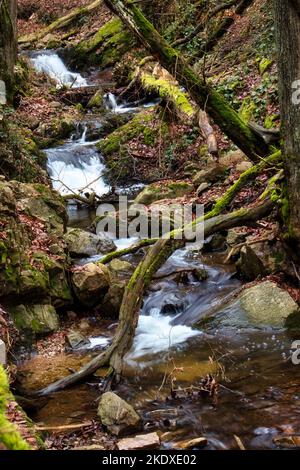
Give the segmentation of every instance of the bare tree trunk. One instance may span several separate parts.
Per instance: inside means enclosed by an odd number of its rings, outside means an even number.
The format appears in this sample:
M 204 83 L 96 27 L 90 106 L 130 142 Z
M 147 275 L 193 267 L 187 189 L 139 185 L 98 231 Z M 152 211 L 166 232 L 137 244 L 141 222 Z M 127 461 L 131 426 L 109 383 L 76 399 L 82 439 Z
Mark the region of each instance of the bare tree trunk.
M 7 99 L 10 103 L 13 97 L 14 85 L 14 70 L 17 54 L 17 37 L 16 30 L 17 8 L 17 0 L 3 0 L 0 3 L 0 80 L 5 83 L 7 94 Z M 3 83 L 0 91 L 3 93 Z
M 119 16 L 124 23 L 131 29 L 138 38 L 151 52 L 159 61 L 189 92 L 198 105 L 207 112 L 214 121 L 224 132 L 248 157 L 254 161 L 258 161 L 260 156 L 265 156 L 269 153 L 269 148 L 262 138 L 254 133 L 241 119 L 237 113 L 229 106 L 225 99 L 196 74 L 184 59 L 181 54 L 171 47 L 144 16 L 139 8 L 134 4 L 124 0 L 105 0 L 105 2 L 110 9 Z
M 275 0 L 275 12 L 277 29 L 278 47 L 278 54 L 279 83 L 281 106 L 282 129 L 283 141 L 283 153 L 287 185 L 287 192 L 289 203 L 289 214 L 288 225 L 290 238 L 295 241 L 299 249 L 300 246 L 300 18 L 299 14 L 300 10 L 300 0 Z

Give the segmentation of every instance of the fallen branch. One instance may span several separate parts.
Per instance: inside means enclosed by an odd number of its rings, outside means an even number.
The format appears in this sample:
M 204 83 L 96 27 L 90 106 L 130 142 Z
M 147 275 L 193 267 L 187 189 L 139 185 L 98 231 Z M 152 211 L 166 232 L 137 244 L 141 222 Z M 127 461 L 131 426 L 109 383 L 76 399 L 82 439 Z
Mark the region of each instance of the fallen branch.
M 131 246 L 132 247 L 125 248 L 121 250 L 115 251 L 108 254 L 96 263 L 99 264 L 106 264 L 113 260 L 113 259 L 122 257 L 129 254 L 133 254 L 137 252 L 144 247 L 146 247 L 154 244 L 157 240 L 158 239 L 144 239 L 146 240 L 141 240 L 137 243 Z
M 48 432 L 46 431 L 53 432 L 62 432 L 67 431 L 71 432 L 88 427 L 89 427 L 94 423 L 91 421 L 84 421 L 86 422 L 75 424 L 66 425 L 54 426 L 36 426 L 34 427 L 35 431 L 40 432 Z
M 47 35 L 59 29 L 64 28 L 72 23 L 76 21 L 83 16 L 93 13 L 103 2 L 103 0 L 96 0 L 89 5 L 76 8 L 66 15 L 54 21 L 50 25 L 36 33 L 31 34 L 20 37 L 18 41 L 20 44 L 36 42 L 42 39 Z
M 218 151 L 217 140 L 213 129 L 211 125 L 210 124 L 207 114 L 205 111 L 200 110 L 199 113 L 199 118 L 198 120 L 200 129 L 202 132 L 207 141 L 208 151 L 211 155 L 218 157 Z

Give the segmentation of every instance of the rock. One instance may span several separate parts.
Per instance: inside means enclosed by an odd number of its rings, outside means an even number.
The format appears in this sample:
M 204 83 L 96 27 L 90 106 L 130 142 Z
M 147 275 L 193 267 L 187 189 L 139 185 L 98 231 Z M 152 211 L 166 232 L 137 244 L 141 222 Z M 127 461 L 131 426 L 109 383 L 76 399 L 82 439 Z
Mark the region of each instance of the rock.
M 103 94 L 101 90 L 98 90 L 92 97 L 89 101 L 87 105 L 88 108 L 100 108 L 104 107 L 103 98 Z
M 237 297 L 234 301 L 229 301 L 222 307 L 213 308 L 198 320 L 195 324 L 198 328 L 233 328 L 237 329 L 248 328 L 266 328 L 270 327 L 277 328 L 281 328 L 300 329 L 300 311 L 298 306 L 287 291 L 283 290 L 274 283 L 270 281 L 265 281 L 254 286 L 246 288 Z
M 109 288 L 108 292 L 106 293 L 102 303 L 100 307 L 100 313 L 111 318 L 118 318 L 120 309 L 122 302 L 126 284 L 125 281 L 113 281 Z
M 205 447 L 207 444 L 207 439 L 204 437 L 199 437 L 190 440 L 186 440 L 178 442 L 175 443 L 173 447 L 174 448 L 178 449 L 187 450 L 196 448 Z
M 86 257 L 93 256 L 97 255 L 101 253 L 107 253 L 116 250 L 116 247 L 113 241 L 104 234 L 100 234 L 96 235 L 92 233 L 82 230 L 78 228 L 69 228 L 64 238 L 67 244 L 68 249 L 72 257 Z
M 142 420 L 132 406 L 113 392 L 106 392 L 101 397 L 98 408 L 98 415 L 102 423 L 112 434 L 119 435 L 123 433 L 132 432 L 140 428 Z
M 12 307 L 9 310 L 10 315 L 11 315 L 15 325 L 20 331 L 25 332 L 27 331 L 36 334 L 46 334 L 54 332 L 58 330 L 59 326 L 59 319 L 55 309 L 52 305 L 40 305 L 20 305 Z
M 134 266 L 130 263 L 116 258 L 112 260 L 109 264 L 109 268 L 113 275 L 115 275 L 119 276 L 123 274 L 124 275 L 131 275 L 134 270 Z
M 73 272 L 72 281 L 75 294 L 82 304 L 90 307 L 95 306 L 100 303 L 108 291 L 110 283 L 110 277 L 108 268 L 104 265 L 97 265 L 93 263 L 89 263 L 79 268 Z
M 230 151 L 225 154 L 220 160 L 221 164 L 225 166 L 226 167 L 232 167 L 244 162 L 249 162 L 249 161 L 244 153 L 240 150 L 236 150 L 234 151 Z
M 282 271 L 289 276 L 293 277 L 294 275 L 293 269 L 287 257 L 286 252 L 280 241 L 272 242 L 274 241 L 262 241 L 262 242 L 245 245 L 240 252 L 240 258 L 236 265 L 239 275 L 244 279 L 248 281 L 254 280 L 259 276 L 263 276 L 276 273 Z M 247 237 L 247 241 L 251 242 L 251 237 Z
M 208 164 L 205 168 L 201 170 L 195 175 L 193 179 L 193 183 L 195 186 L 199 186 L 203 183 L 214 183 L 222 178 L 225 174 L 226 167 L 220 164 L 213 162 Z
M 246 234 L 244 233 L 239 232 L 235 229 L 229 229 L 228 232 L 227 236 L 226 241 L 229 246 L 232 246 L 245 242 L 246 238 Z
M 241 306 L 246 313 L 250 324 L 256 326 L 263 326 L 284 327 L 287 318 L 295 312 L 299 310 L 299 307 L 289 294 L 289 293 L 278 287 L 274 282 L 266 281 L 244 290 L 238 298 Z
M 293 449 L 300 448 L 300 435 L 290 435 L 288 436 L 277 436 L 273 438 L 273 441 L 276 446 L 287 449 Z
M 174 199 L 178 197 L 182 197 L 189 194 L 193 192 L 194 189 L 192 184 L 183 181 L 181 182 L 174 182 L 166 184 L 161 183 L 160 185 L 154 183 L 149 185 L 145 187 L 135 200 L 133 204 L 140 204 L 149 205 L 154 202 L 164 199 Z
M 242 173 L 250 169 L 253 165 L 252 163 L 248 161 L 246 161 L 239 163 L 236 167 L 236 171 L 240 173 Z
M 66 339 L 69 345 L 72 349 L 76 349 L 81 348 L 90 344 L 90 341 L 86 338 L 79 332 L 75 331 L 72 331 L 67 334 Z
M 217 233 L 213 235 L 204 243 L 203 250 L 204 252 L 217 251 L 221 251 L 226 249 L 226 236 L 221 233 Z
M 198 196 L 199 196 L 207 189 L 211 186 L 211 184 L 207 182 L 204 182 L 200 184 L 196 191 L 197 195 Z
M 0 339 L 0 365 L 5 365 L 6 363 L 6 346 L 2 339 Z
M 106 450 L 106 448 L 100 444 L 94 444 L 90 445 L 77 447 L 75 447 L 70 450 L 75 451 L 102 451 Z
M 156 449 L 160 447 L 160 439 L 157 433 L 153 432 L 148 434 L 141 435 L 137 435 L 134 437 L 121 439 L 117 444 L 118 450 L 126 450 L 130 451 L 141 450 L 147 450 Z

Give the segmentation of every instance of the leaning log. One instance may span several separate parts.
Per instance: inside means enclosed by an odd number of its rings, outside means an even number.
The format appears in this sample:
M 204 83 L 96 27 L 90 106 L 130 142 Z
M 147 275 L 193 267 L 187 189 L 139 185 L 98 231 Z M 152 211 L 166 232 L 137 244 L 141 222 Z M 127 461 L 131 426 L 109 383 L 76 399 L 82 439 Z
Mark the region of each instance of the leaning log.
M 269 147 L 262 138 L 251 130 L 248 125 L 244 123 L 236 111 L 232 109 L 222 95 L 217 92 L 207 83 L 203 79 L 199 77 L 178 51 L 171 47 L 169 43 L 158 33 L 154 27 L 145 17 L 141 11 L 135 4 L 127 2 L 123 0 L 105 0 L 105 2 L 110 9 L 119 16 L 124 23 L 132 30 L 137 37 L 151 52 L 159 61 L 164 68 L 176 78 L 181 85 L 185 87 L 201 109 L 205 110 L 214 121 L 231 140 L 253 161 L 258 161 L 260 156 L 266 156 L 269 152 Z

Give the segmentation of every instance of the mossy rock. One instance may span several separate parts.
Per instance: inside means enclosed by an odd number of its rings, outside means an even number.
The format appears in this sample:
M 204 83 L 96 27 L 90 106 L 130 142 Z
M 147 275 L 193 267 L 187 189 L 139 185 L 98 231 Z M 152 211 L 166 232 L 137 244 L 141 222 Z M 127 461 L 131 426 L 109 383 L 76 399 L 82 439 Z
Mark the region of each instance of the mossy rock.
M 145 187 L 139 195 L 135 198 L 134 204 L 140 204 L 149 205 L 156 201 L 167 199 L 174 199 L 178 197 L 182 197 L 189 194 L 193 192 L 194 188 L 192 184 L 182 181 L 174 182 L 163 184 L 158 185 L 154 183 Z
M 59 319 L 55 309 L 52 305 L 46 304 L 24 305 L 23 304 L 9 308 L 9 312 L 14 322 L 14 325 L 22 332 L 28 332 L 39 335 L 43 335 L 51 333 L 57 331 L 59 327 Z

